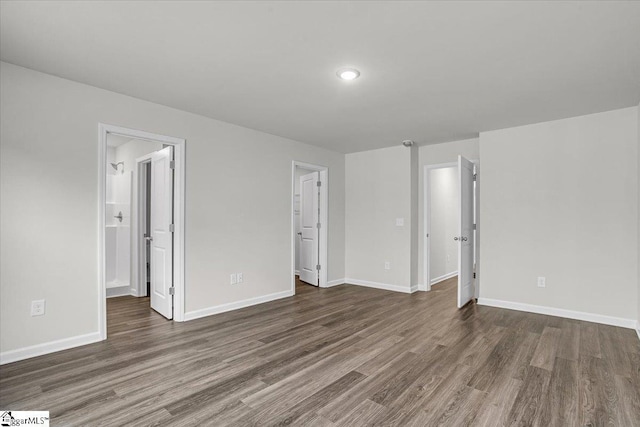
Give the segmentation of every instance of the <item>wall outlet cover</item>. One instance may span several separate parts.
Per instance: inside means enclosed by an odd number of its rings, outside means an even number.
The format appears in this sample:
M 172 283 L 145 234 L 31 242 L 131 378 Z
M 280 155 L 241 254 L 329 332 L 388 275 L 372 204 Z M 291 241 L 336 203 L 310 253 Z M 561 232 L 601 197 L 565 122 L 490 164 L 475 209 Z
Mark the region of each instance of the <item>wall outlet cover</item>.
M 386 270 L 390 270 L 391 266 L 390 267 L 390 262 L 386 261 L 385 261 L 384 265 L 384 269 Z
M 230 279 L 230 284 L 232 285 L 237 284 L 237 275 L 235 274 L 231 274 Z
M 538 277 L 537 280 L 537 286 L 543 288 L 547 287 L 546 286 L 546 278 L 544 277 Z
M 31 316 L 40 316 L 45 314 L 45 300 L 35 300 L 31 302 Z
M 404 218 L 396 218 L 396 226 L 402 227 L 403 225 L 404 227 Z
M 237 273 L 237 283 L 242 283 L 243 281 L 243 273 Z

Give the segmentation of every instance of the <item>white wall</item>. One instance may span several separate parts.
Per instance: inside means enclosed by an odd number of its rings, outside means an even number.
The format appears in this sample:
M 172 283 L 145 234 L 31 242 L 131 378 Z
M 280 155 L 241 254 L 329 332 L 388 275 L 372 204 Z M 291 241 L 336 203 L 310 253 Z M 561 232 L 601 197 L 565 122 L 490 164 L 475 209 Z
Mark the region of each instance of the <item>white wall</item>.
M 637 107 L 513 128 L 480 133 L 482 196 L 480 205 L 482 232 L 482 269 L 480 288 L 480 299 L 493 299 L 575 311 L 624 319 L 637 319 L 638 309 L 638 126 Z M 535 281 L 538 276 L 546 276 L 546 288 L 538 288 Z
M 418 255 L 419 265 L 418 276 L 421 284 L 426 285 L 422 283 L 424 278 L 424 239 L 426 235 L 424 228 L 424 166 L 456 162 L 459 154 L 471 160 L 475 160 L 479 159 L 479 138 L 474 138 L 465 140 L 423 146 L 419 147 L 418 209 L 418 234 L 420 238 L 418 246 Z M 477 238 L 479 238 L 481 224 L 478 224 Z M 481 179 L 481 174 L 479 174 L 478 185 Z
M 430 267 L 430 278 L 432 283 L 439 278 L 457 272 L 458 264 L 458 246 L 454 238 L 458 232 L 459 211 L 458 190 L 458 168 L 454 167 L 430 169 L 431 221 L 430 236 L 431 240 Z
M 638 221 L 638 230 L 639 234 L 638 241 L 638 281 L 638 288 L 637 292 L 638 296 L 637 307 L 637 319 L 636 330 L 637 328 L 639 339 L 640 337 L 640 212 L 639 210 Z M 639 191 L 638 196 L 639 204 L 640 202 L 640 102 L 637 108 L 637 119 L 638 127 L 637 131 L 638 143 L 638 188 Z M 640 205 L 639 208 L 640 211 Z
M 344 227 L 344 155 L 293 141 L 40 73 L 2 62 L 0 73 L 1 208 L 0 313 L 0 351 L 4 352 L 98 331 L 98 136 L 98 123 L 102 122 L 186 139 L 186 312 L 272 294 L 285 294 L 290 291 L 291 169 L 292 159 L 329 167 L 329 280 L 343 278 L 345 254 Z M 46 316 L 29 317 L 30 301 L 46 298 Z M 244 272 L 244 284 L 229 286 L 229 274 Z
M 346 210 L 345 214 L 346 230 L 346 278 L 387 285 L 403 289 L 408 292 L 411 286 L 411 177 L 410 171 L 411 149 L 402 146 L 349 154 L 346 155 Z M 404 226 L 400 227 L 396 226 L 396 218 L 404 218 Z M 391 270 L 385 270 L 384 266 L 385 261 L 391 262 Z

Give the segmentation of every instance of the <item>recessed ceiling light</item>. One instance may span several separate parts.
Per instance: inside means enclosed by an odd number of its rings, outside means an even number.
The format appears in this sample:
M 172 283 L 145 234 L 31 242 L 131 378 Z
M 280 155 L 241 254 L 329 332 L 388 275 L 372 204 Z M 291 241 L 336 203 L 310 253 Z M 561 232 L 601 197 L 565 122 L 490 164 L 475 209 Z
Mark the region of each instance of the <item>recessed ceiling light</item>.
M 360 76 L 360 72 L 356 69 L 352 68 L 343 68 L 337 71 L 337 76 L 342 79 L 345 80 L 353 80 L 359 77 Z

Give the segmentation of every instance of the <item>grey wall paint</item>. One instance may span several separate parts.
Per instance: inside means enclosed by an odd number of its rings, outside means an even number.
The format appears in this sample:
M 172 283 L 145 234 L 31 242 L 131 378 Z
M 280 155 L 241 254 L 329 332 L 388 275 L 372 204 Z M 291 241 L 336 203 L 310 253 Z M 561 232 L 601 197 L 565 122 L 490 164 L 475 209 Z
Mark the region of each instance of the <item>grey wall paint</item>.
M 329 170 L 329 280 L 344 278 L 344 155 L 297 142 L 40 73 L 2 62 L 0 71 L 1 145 L 1 192 L 2 196 L 0 282 L 0 350 L 5 351 L 96 332 L 98 315 L 98 123 L 102 122 L 186 139 L 186 312 L 289 290 L 291 261 L 291 165 L 294 160 L 327 166 Z M 30 301 L 42 298 L 47 300 L 47 315 L 40 317 L 29 317 Z M 229 274 L 244 272 L 244 284 L 229 286 Z
M 484 133 L 480 133 L 480 146 L 482 199 L 480 204 L 482 237 L 480 244 L 482 255 L 482 273 L 480 277 L 480 297 L 577 311 L 629 319 L 637 319 L 638 267 L 638 170 L 637 107 Z M 536 276 L 546 276 L 546 288 L 536 287 Z
M 411 203 L 410 199 L 411 189 L 410 162 L 411 150 L 402 146 L 394 147 L 350 154 L 346 155 L 346 266 L 346 277 L 409 288 L 411 271 Z M 404 227 L 396 227 L 396 218 L 404 218 Z M 384 270 L 384 261 L 390 261 L 391 270 Z
M 416 288 L 421 282 L 419 275 L 419 245 L 421 241 L 419 231 L 421 219 L 419 215 L 419 183 L 419 148 L 415 145 L 410 148 L 410 228 L 410 239 L 411 269 L 410 284 Z

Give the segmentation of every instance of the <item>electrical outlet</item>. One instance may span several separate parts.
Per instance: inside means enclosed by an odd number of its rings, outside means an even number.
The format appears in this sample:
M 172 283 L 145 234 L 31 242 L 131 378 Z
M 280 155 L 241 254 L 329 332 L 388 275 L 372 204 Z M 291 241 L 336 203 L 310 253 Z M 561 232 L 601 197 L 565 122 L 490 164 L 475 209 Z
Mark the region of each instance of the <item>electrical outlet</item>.
M 543 288 L 547 287 L 546 286 L 546 278 L 544 277 L 538 277 L 537 280 L 537 286 Z
M 40 316 L 45 314 L 45 300 L 35 300 L 31 302 L 31 316 Z
M 237 275 L 235 274 L 231 274 L 230 277 L 230 284 L 232 285 L 237 284 Z
M 391 266 L 389 261 L 385 261 L 384 265 L 384 269 L 386 270 L 390 270 Z
M 396 218 L 396 226 L 400 227 L 404 226 L 404 218 Z
M 242 283 L 243 281 L 243 273 L 237 273 L 237 283 Z

